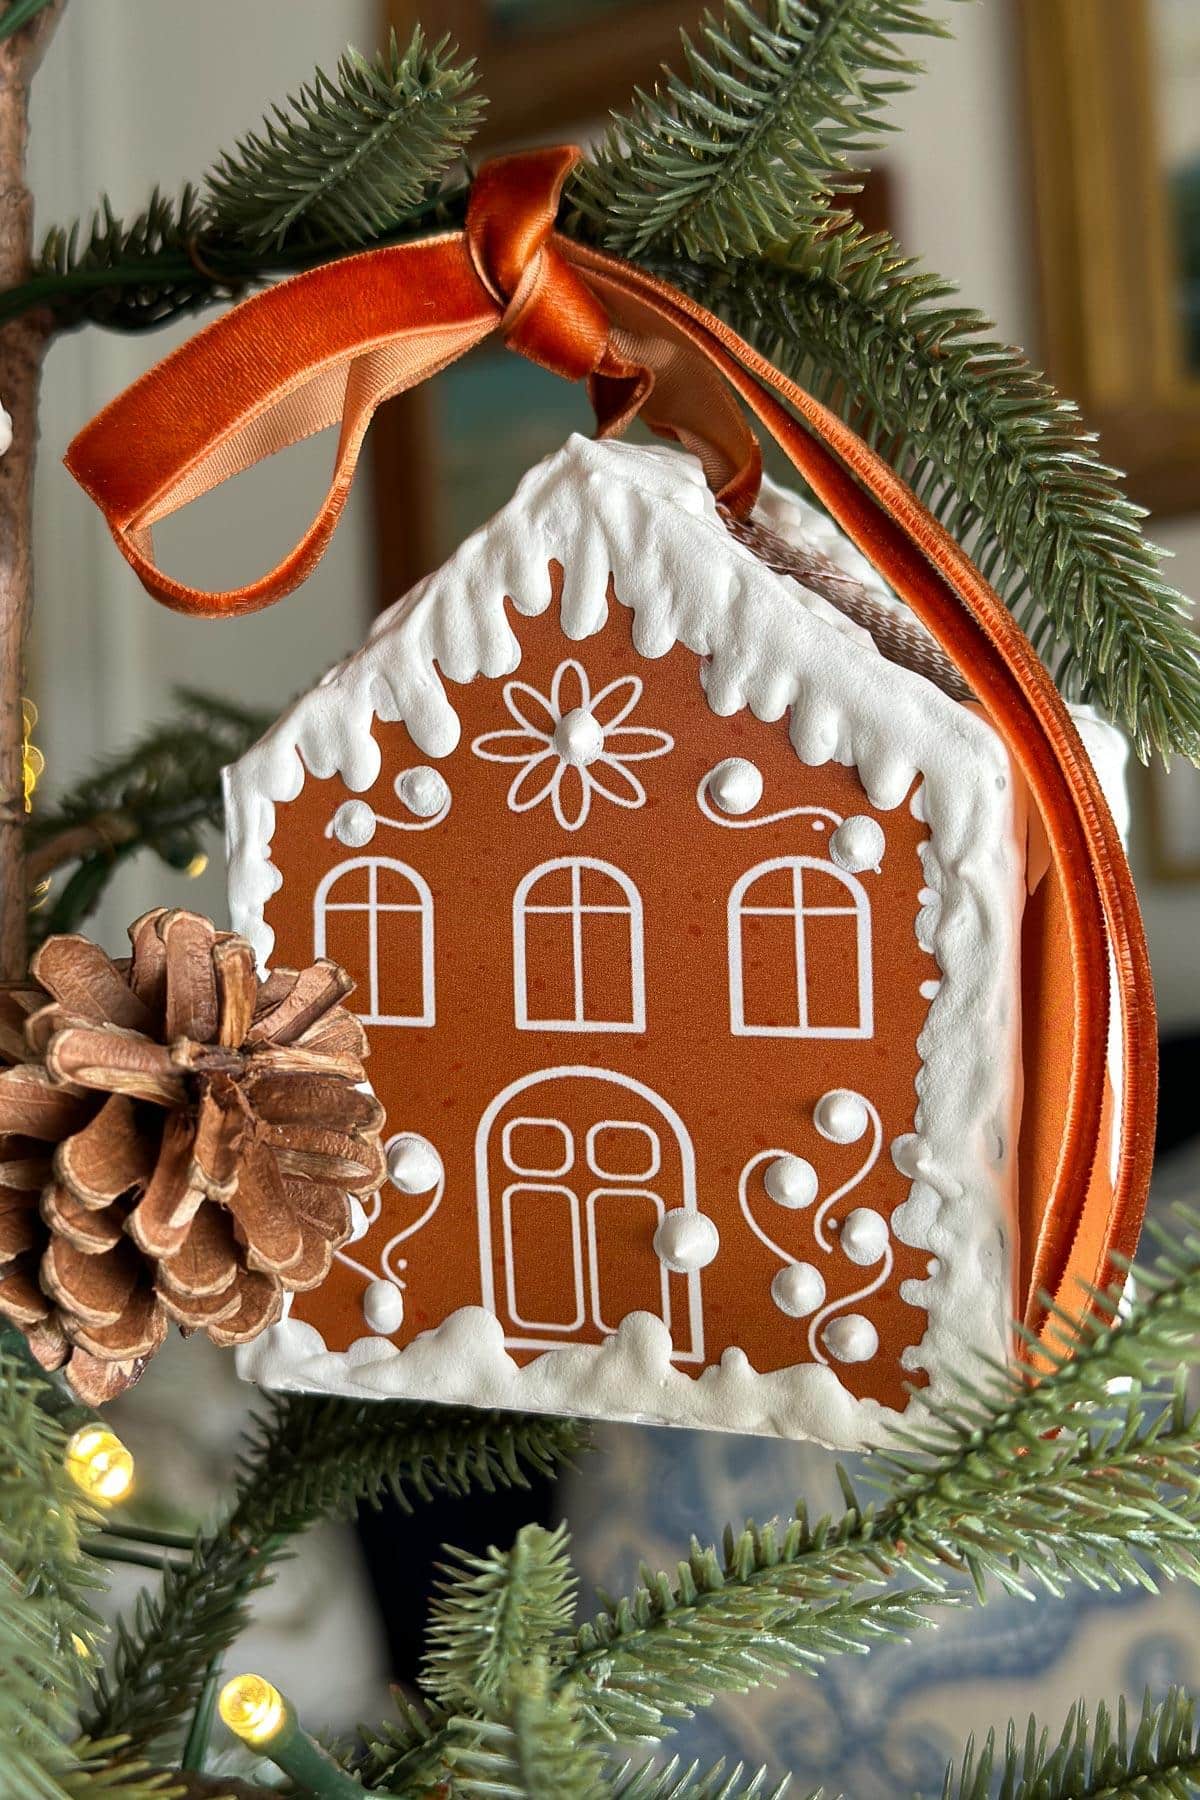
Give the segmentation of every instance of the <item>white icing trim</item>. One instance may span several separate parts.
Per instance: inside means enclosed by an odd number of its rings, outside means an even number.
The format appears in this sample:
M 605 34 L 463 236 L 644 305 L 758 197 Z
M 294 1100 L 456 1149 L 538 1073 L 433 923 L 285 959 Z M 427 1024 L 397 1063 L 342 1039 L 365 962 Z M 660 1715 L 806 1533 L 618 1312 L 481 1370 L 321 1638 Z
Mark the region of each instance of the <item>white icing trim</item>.
M 509 614 L 540 616 L 552 605 L 551 559 L 562 565 L 561 620 L 567 638 L 581 642 L 606 623 L 610 575 L 619 603 L 630 609 L 637 654 L 656 658 L 681 643 L 699 659 L 709 706 L 722 717 L 746 707 L 766 722 L 788 714 L 791 743 L 803 763 L 856 765 L 872 808 L 885 812 L 903 803 L 919 776 L 931 840 L 924 853 L 924 881 L 934 898 L 921 923 L 943 975 L 919 1039 L 917 1131 L 922 1172 L 891 1221 L 897 1238 L 928 1253 L 934 1272 L 904 1286 L 905 1297 L 928 1311 L 928 1328 L 904 1366 L 929 1371 L 931 1398 L 944 1398 L 977 1352 L 1004 1354 L 1010 1317 L 1018 1040 L 1017 947 L 1021 902 L 1023 795 L 999 738 L 981 717 L 880 655 L 866 634 L 796 582 L 771 573 L 725 531 L 698 463 L 680 452 L 575 438 L 525 477 L 511 503 L 377 623 L 365 647 L 296 704 L 226 777 L 232 922 L 266 962 L 273 946 L 263 909 L 281 880 L 269 857 L 277 806 L 296 799 L 309 772 L 362 793 L 376 782 L 382 761 L 372 722 L 403 720 L 420 753 L 433 761 L 456 748 L 461 730 L 450 692 L 454 684 L 510 676 L 521 660 Z M 606 1344 L 551 1352 L 519 1371 L 504 1351 L 502 1326 L 479 1309 L 465 1309 L 403 1351 L 380 1359 L 376 1345 L 327 1356 L 315 1331 L 289 1320 L 243 1352 L 243 1368 L 269 1383 L 442 1399 L 811 1437 L 845 1447 L 877 1439 L 889 1412 L 849 1395 L 831 1369 L 811 1364 L 760 1376 L 736 1350 L 694 1381 L 671 1365 L 667 1328 L 634 1314 Z

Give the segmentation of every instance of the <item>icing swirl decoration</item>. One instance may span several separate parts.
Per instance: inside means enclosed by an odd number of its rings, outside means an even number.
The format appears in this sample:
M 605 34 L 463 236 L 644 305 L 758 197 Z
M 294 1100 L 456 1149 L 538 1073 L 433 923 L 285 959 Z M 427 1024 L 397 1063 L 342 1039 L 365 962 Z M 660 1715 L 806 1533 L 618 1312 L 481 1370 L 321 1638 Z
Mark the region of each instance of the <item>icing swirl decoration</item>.
M 626 723 L 642 698 L 643 682 L 635 675 L 617 677 L 593 696 L 587 671 L 575 659 L 565 659 L 556 670 L 548 696 L 522 681 L 510 680 L 503 688 L 504 704 L 517 727 L 486 733 L 473 740 L 472 751 L 483 760 L 521 765 L 508 790 L 507 803 L 511 812 L 527 812 L 549 799 L 557 823 L 563 830 L 576 831 L 585 823 L 595 794 L 622 808 L 637 809 L 646 804 L 645 786 L 626 765 L 667 755 L 675 746 L 668 732 Z
M 379 825 L 398 830 L 418 831 L 430 829 L 443 822 L 451 808 L 451 791 L 444 777 L 432 767 L 419 766 L 401 772 L 395 779 L 394 791 L 413 817 L 405 819 L 392 818 L 376 812 L 367 802 L 355 799 L 344 802 L 338 806 L 325 828 L 325 835 L 351 848 L 362 848 L 373 840 Z
M 848 1146 L 870 1136 L 866 1152 L 856 1171 L 815 1206 L 811 1233 L 820 1251 L 831 1258 L 839 1253 L 854 1265 L 878 1269 L 870 1281 L 850 1293 L 826 1302 L 826 1278 L 814 1263 L 797 1261 L 756 1219 L 749 1195 L 750 1178 L 759 1170 L 767 1198 L 786 1210 L 797 1211 L 812 1206 L 819 1192 L 819 1177 L 811 1162 L 788 1151 L 772 1147 L 750 1158 L 740 1173 L 738 1195 L 740 1208 L 754 1234 L 782 1263 L 769 1288 L 773 1302 L 789 1318 L 810 1318 L 807 1335 L 810 1354 L 818 1363 L 868 1361 L 878 1352 L 878 1331 L 868 1318 L 849 1309 L 887 1284 L 894 1262 L 890 1230 L 885 1217 L 872 1207 L 855 1207 L 840 1221 L 832 1210 L 865 1180 L 878 1161 L 883 1139 L 882 1123 L 876 1107 L 864 1096 L 849 1089 L 834 1089 L 821 1096 L 813 1110 L 813 1126 L 826 1141 Z
M 363 1316 L 371 1331 L 387 1336 L 399 1329 L 404 1320 L 405 1259 L 395 1257 L 400 1245 L 422 1229 L 438 1209 L 445 1191 L 446 1179 L 443 1161 L 434 1145 L 415 1132 L 399 1132 L 386 1141 L 385 1152 L 389 1181 L 401 1194 L 429 1199 L 414 1221 L 390 1237 L 380 1253 L 378 1268 L 371 1268 L 340 1249 L 334 1252 L 335 1258 L 367 1278 L 368 1285 L 362 1297 Z M 368 1226 L 376 1223 L 381 1209 L 377 1193 L 375 1209 L 368 1217 Z
M 822 832 L 831 827 L 842 826 L 842 815 L 831 809 L 814 805 L 797 805 L 754 817 L 747 816 L 762 799 L 763 777 L 756 765 L 744 758 L 733 757 L 716 764 L 701 780 L 696 793 L 697 804 L 704 817 L 714 824 L 730 829 L 754 829 L 794 818 L 809 817 L 814 831 Z

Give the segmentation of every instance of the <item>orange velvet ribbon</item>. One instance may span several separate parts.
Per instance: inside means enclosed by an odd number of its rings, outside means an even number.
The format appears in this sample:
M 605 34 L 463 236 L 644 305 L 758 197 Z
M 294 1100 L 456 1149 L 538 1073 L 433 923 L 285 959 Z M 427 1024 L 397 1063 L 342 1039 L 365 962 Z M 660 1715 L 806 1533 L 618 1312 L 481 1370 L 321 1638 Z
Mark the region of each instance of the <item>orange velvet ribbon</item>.
M 758 492 L 761 456 L 743 406 L 763 424 L 832 515 L 963 671 L 1021 770 L 1040 811 L 1066 901 L 1074 1029 L 1058 1167 L 1039 1225 L 1025 1310 L 1031 1329 L 1049 1335 L 1040 1289 L 1077 1313 L 1081 1282 L 1108 1284 L 1115 1252 L 1132 1255 L 1143 1214 L 1152 1156 L 1156 1071 L 1154 1007 L 1145 941 L 1128 864 L 1093 768 L 1053 681 L 1005 606 L 964 553 L 889 467 L 835 415 L 779 372 L 721 321 L 671 287 L 619 259 L 576 244 L 554 231 L 561 188 L 580 153 L 561 146 L 498 159 L 484 166 L 474 182 L 465 230 L 345 258 L 292 278 L 248 300 L 179 348 L 98 414 L 69 447 L 67 466 L 104 511 L 120 549 L 152 595 L 177 610 L 208 616 L 234 615 L 268 605 L 304 582 L 337 527 L 369 420 L 379 403 L 434 374 L 495 331 L 514 350 L 570 380 L 586 380 L 602 434 L 618 433 L 635 414 L 698 454 L 717 497 L 734 512 L 748 512 Z M 341 421 L 332 483 L 313 523 L 290 553 L 264 577 L 226 593 L 206 594 L 163 573 L 153 560 L 153 524 L 261 458 Z M 1122 1080 L 1120 1161 L 1115 1184 L 1101 1178 L 1111 950 L 1119 996 Z

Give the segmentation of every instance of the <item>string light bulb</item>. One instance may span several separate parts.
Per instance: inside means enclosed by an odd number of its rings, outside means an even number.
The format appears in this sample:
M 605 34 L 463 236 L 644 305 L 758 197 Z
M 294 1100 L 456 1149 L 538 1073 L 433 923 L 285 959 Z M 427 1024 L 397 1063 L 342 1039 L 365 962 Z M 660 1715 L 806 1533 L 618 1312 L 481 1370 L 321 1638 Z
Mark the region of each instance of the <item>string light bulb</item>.
M 255 1747 L 265 1746 L 279 1731 L 286 1719 L 286 1709 L 282 1695 L 265 1677 L 252 1673 L 244 1673 L 231 1678 L 221 1689 L 218 1702 L 219 1714 L 225 1724 L 244 1742 Z
M 227 1681 L 218 1695 L 218 1713 L 225 1724 L 246 1747 L 281 1768 L 311 1800 L 364 1800 L 364 1791 L 357 1779 L 339 1767 L 327 1751 L 304 1731 L 289 1700 L 262 1675 L 243 1672 Z
M 38 709 L 31 699 L 22 698 L 23 799 L 25 813 L 31 813 L 33 796 L 38 781 L 45 769 L 45 758 L 40 749 L 32 743 L 32 733 L 38 721 Z
M 196 879 L 205 873 L 209 864 L 209 858 L 207 853 L 200 851 L 191 857 L 184 870 L 185 875 L 191 879 Z
M 91 1500 L 107 1506 L 114 1505 L 128 1496 L 134 1484 L 134 1460 L 132 1454 L 116 1434 L 103 1425 L 87 1425 L 75 1432 L 66 1445 L 65 1464 L 67 1471 L 76 1484 Z

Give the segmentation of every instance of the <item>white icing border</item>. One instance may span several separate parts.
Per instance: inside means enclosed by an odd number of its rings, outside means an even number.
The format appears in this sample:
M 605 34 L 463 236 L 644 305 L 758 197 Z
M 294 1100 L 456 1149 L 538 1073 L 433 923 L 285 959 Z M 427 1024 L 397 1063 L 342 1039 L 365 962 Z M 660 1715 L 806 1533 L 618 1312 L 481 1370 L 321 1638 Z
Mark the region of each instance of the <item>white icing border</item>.
M 457 747 L 461 728 L 444 683 L 512 674 L 521 658 L 504 599 L 523 617 L 543 614 L 551 603 L 550 559 L 564 566 L 561 619 L 568 640 L 584 640 L 606 623 L 608 578 L 631 613 L 637 652 L 655 659 L 680 642 L 707 662 L 703 684 L 712 710 L 725 717 L 745 707 L 766 722 L 790 713 L 790 740 L 803 763 L 855 765 L 873 807 L 897 807 L 921 775 L 920 808 L 932 835 L 922 860 L 933 899 L 922 911 L 921 930 L 943 973 L 923 1026 L 911 1192 L 892 1217 L 897 1238 L 930 1254 L 929 1279 L 905 1283 L 904 1297 L 927 1311 L 927 1330 L 904 1366 L 929 1372 L 931 1398 L 944 1399 L 978 1354 L 1004 1355 L 1012 1303 L 1019 1028 L 1018 939 L 1024 880 L 1024 798 L 1000 739 L 981 717 L 881 655 L 867 634 L 793 580 L 773 574 L 725 531 L 698 463 L 682 452 L 573 438 L 524 478 L 510 504 L 377 623 L 366 645 L 299 701 L 225 777 L 232 922 L 266 962 L 274 941 L 262 915 L 281 878 L 269 859 L 277 805 L 297 798 L 308 770 L 361 793 L 375 783 L 382 763 L 372 722 L 402 720 L 422 754 L 437 759 Z M 288 1319 L 238 1354 L 240 1372 L 268 1386 L 501 1406 L 818 1439 L 841 1448 L 879 1440 L 901 1415 L 850 1395 L 832 1369 L 808 1363 L 758 1375 L 738 1350 L 695 1379 L 671 1365 L 666 1332 L 645 1314 L 631 1315 L 605 1344 L 550 1351 L 521 1369 L 507 1355 L 499 1322 L 478 1308 L 464 1308 L 402 1350 L 376 1337 L 330 1354 L 314 1328 Z

